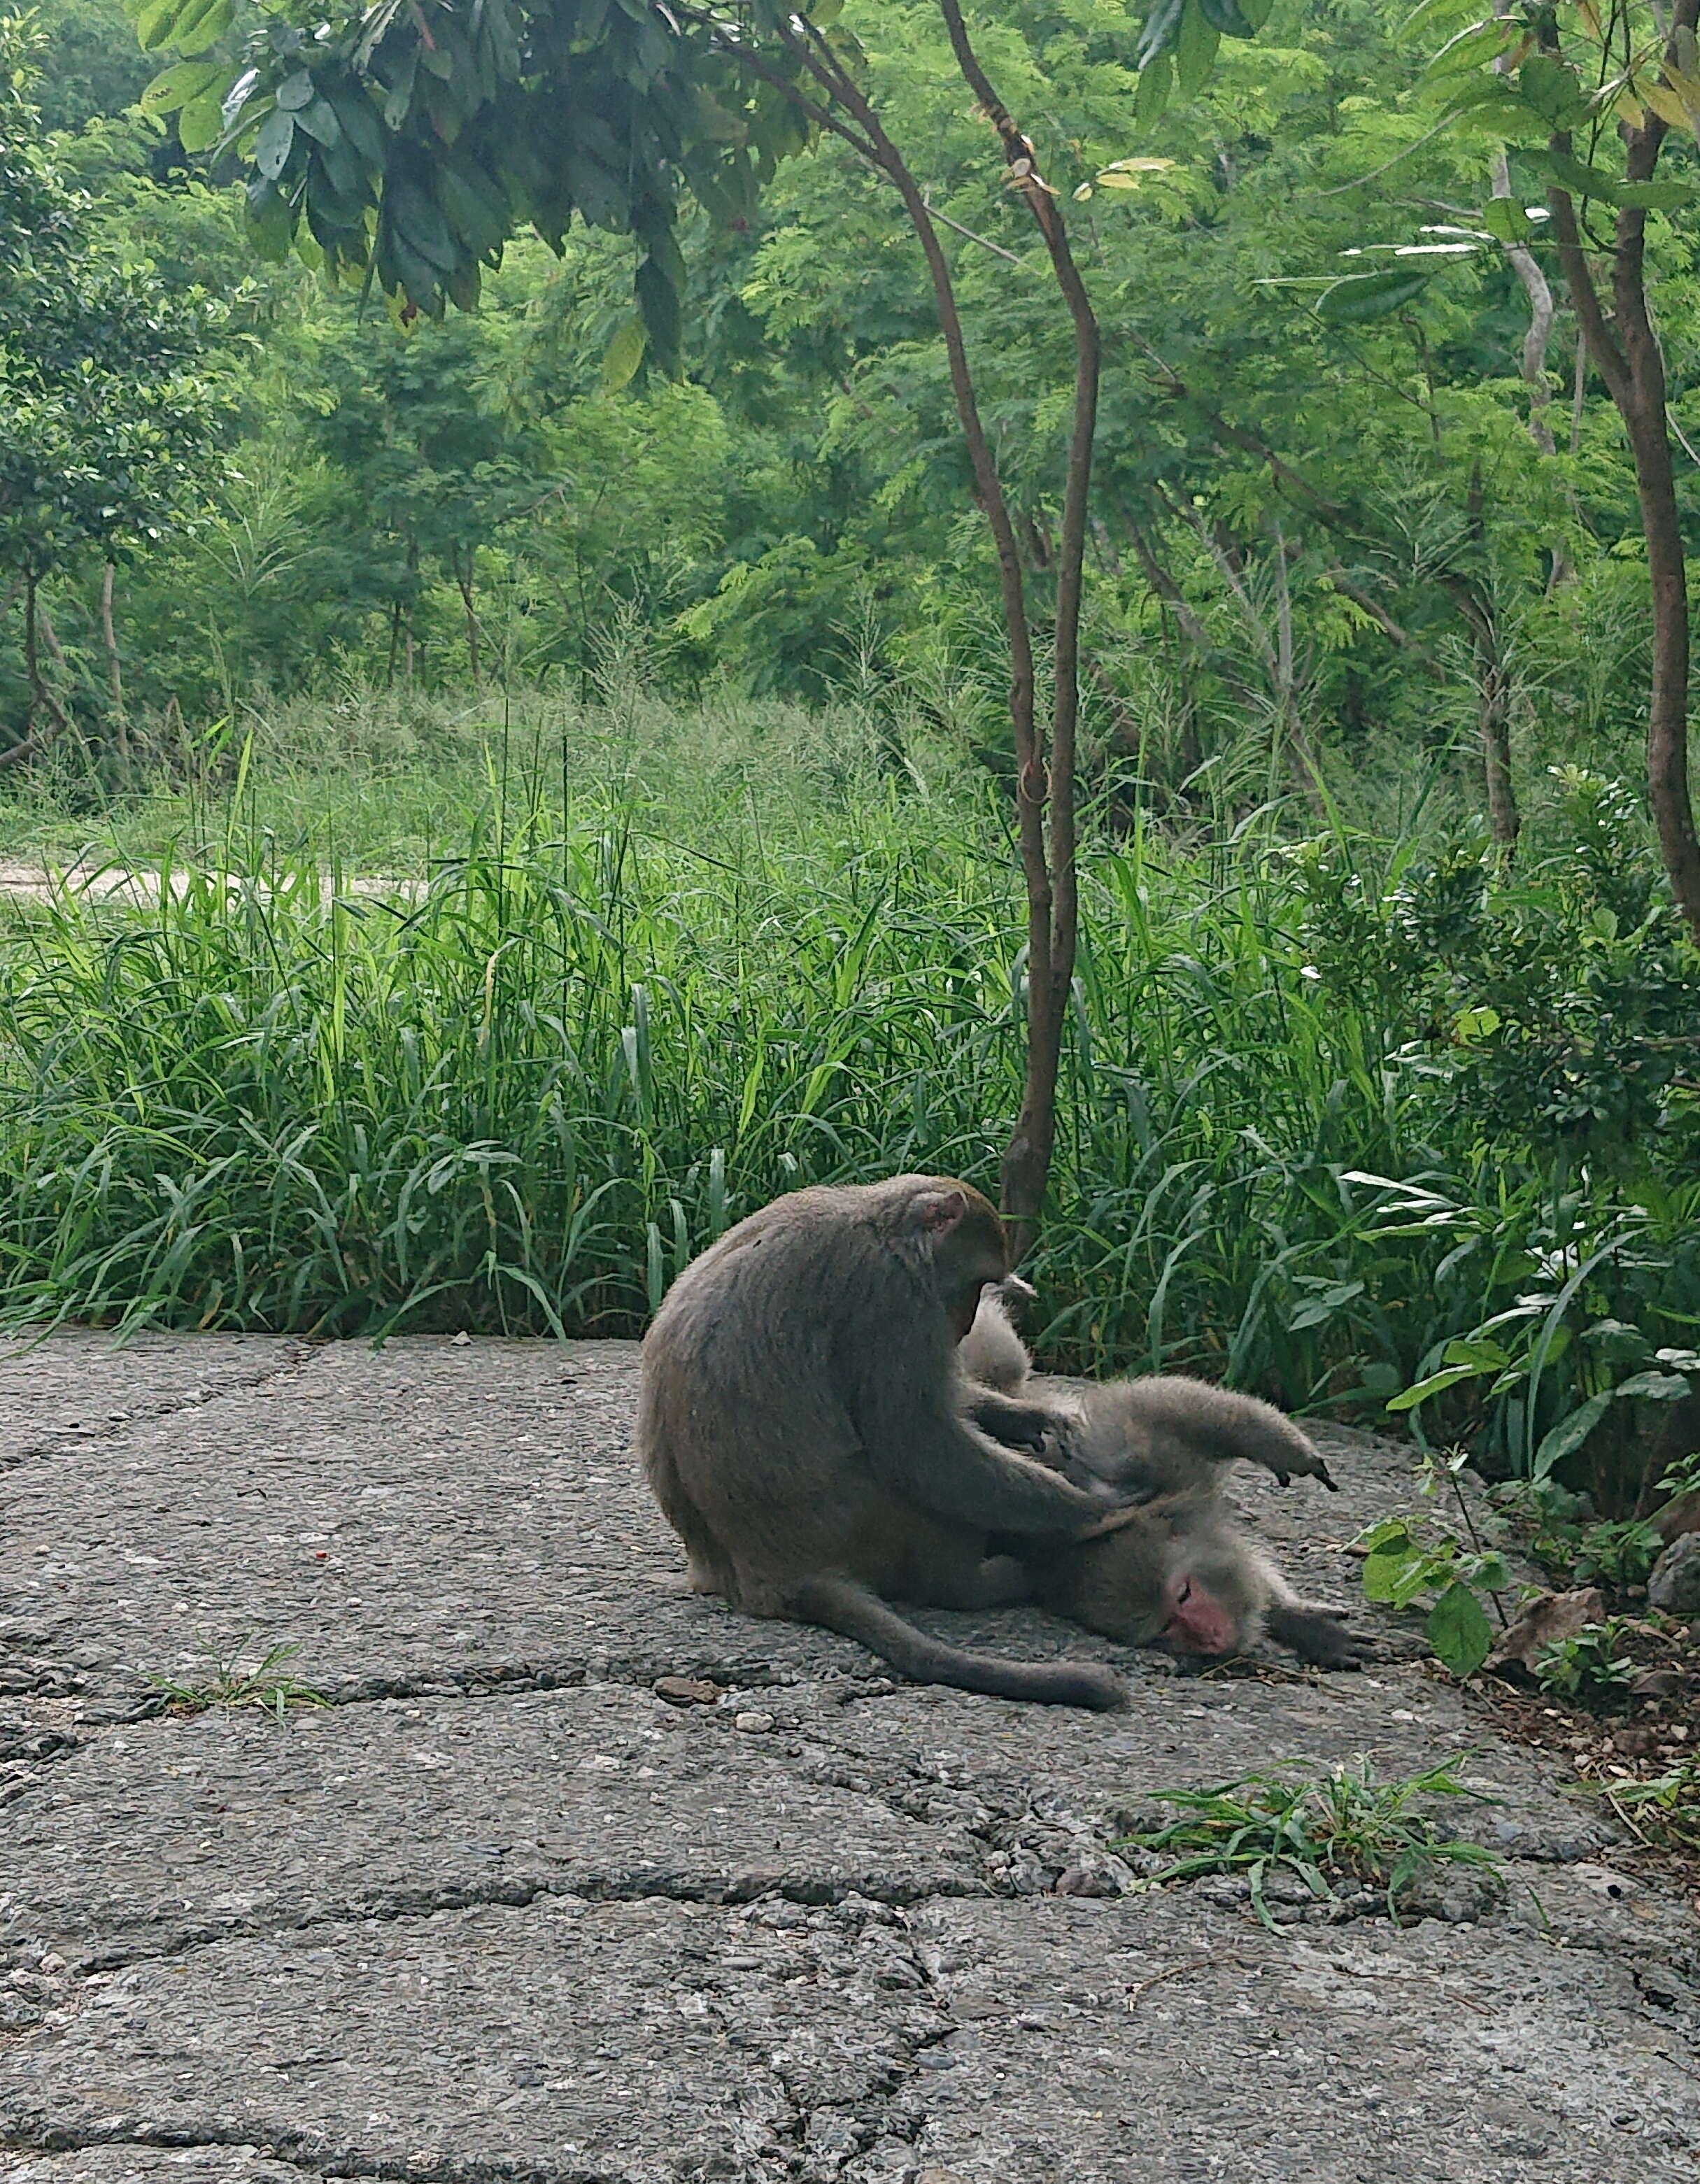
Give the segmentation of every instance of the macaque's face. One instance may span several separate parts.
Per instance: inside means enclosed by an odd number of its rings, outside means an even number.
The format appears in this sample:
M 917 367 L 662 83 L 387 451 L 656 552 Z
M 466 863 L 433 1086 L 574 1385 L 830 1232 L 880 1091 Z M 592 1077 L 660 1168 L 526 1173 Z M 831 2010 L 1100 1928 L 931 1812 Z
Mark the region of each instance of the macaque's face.
M 1240 1649 L 1240 1621 L 1227 1603 L 1209 1590 L 1201 1578 L 1184 1568 L 1171 1574 L 1164 1588 L 1163 1602 L 1168 1613 L 1158 1642 L 1176 1652 L 1213 1656 L 1232 1654 Z

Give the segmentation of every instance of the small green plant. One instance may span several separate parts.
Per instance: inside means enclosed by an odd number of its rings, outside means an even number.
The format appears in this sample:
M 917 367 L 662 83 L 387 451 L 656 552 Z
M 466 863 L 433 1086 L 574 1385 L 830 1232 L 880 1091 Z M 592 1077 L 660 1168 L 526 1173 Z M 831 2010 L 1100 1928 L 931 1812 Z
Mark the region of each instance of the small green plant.
M 273 1645 L 252 1667 L 243 1666 L 243 1656 L 253 1640 L 245 1636 L 226 1656 L 211 1650 L 205 1655 L 206 1674 L 199 1682 L 181 1682 L 152 1676 L 148 1682 L 164 1695 L 176 1710 L 193 1714 L 215 1708 L 258 1708 L 282 1723 L 290 1707 L 325 1708 L 331 1702 L 321 1692 L 283 1671 L 283 1665 L 303 1650 L 298 1641 Z
M 1567 1584 L 1598 1584 L 1618 1591 L 1643 1585 L 1664 1542 L 1653 1524 L 1638 1518 L 1589 1524 L 1590 1504 L 1552 1479 L 1510 1481 L 1493 1490 L 1495 1505 L 1527 1532 L 1524 1545 L 1530 1557 Z
M 1376 1782 L 1369 1760 L 1362 1758 L 1318 1774 L 1309 1763 L 1294 1761 L 1205 1791 L 1166 1790 L 1154 1793 L 1158 1802 L 1177 1808 L 1182 1816 L 1165 1826 L 1129 1835 L 1116 1847 L 1177 1853 L 1173 1864 L 1145 1880 L 1146 1888 L 1207 1874 L 1243 1873 L 1248 1878 L 1253 1909 L 1265 1926 L 1275 1927 L 1265 1892 L 1270 1875 L 1285 1873 L 1299 1879 L 1318 1903 L 1340 1903 L 1341 1883 L 1382 1891 L 1391 1918 L 1398 1924 L 1400 1899 L 1445 1864 L 1484 1869 L 1502 1887 L 1500 1859 L 1487 1847 L 1452 1840 L 1419 1805 L 1419 1800 L 1440 1797 L 1495 1802 L 1465 1786 L 1458 1774 L 1469 1755 L 1461 1754 L 1423 1772 L 1391 1782 Z
M 1632 1833 L 1655 1848 L 1700 1853 L 1700 1761 L 1687 1761 L 1657 1778 L 1641 1781 L 1612 1780 L 1585 1786 L 1600 1797 Z
M 1555 1695 L 1581 1701 L 1615 1696 L 1626 1688 L 1636 1672 L 1636 1663 L 1615 1651 L 1624 1619 L 1610 1618 L 1606 1623 L 1586 1624 L 1579 1631 L 1542 1649 L 1533 1662 L 1533 1672 L 1541 1688 Z
M 1658 1490 L 1664 1496 L 1674 1499 L 1700 1490 L 1700 1450 L 1695 1450 L 1678 1458 L 1658 1482 Z
M 1451 1534 L 1433 1532 L 1425 1516 L 1391 1517 L 1368 1528 L 1354 1543 L 1366 1551 L 1362 1579 L 1365 1599 L 1404 1609 L 1426 1596 L 1430 1599 L 1424 1631 L 1436 1656 L 1454 1676 L 1467 1677 L 1481 1667 L 1494 1643 L 1494 1629 L 1481 1601 L 1507 1588 L 1511 1578 L 1502 1554 L 1476 1541 L 1468 1545 Z
M 1573 1568 L 1574 1579 L 1580 1584 L 1597 1583 L 1618 1591 L 1644 1585 L 1664 1542 L 1654 1525 L 1641 1520 L 1631 1519 L 1594 1524 L 1582 1533 Z

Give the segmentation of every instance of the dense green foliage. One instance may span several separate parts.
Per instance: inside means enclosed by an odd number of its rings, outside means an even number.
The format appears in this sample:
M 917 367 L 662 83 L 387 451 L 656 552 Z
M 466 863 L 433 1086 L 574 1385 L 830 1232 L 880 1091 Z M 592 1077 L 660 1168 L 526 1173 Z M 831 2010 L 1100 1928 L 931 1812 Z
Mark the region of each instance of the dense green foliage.
M 215 393 L 197 373 L 206 344 L 208 312 L 198 292 L 176 296 L 144 265 L 134 263 L 93 234 L 90 201 L 69 184 L 60 160 L 39 143 L 38 118 L 27 97 L 33 39 L 16 21 L 0 20 L 0 578 L 24 589 L 25 727 L 43 692 L 37 671 L 37 588 L 42 579 L 88 562 L 113 563 L 159 537 L 171 516 L 204 490 L 204 461 L 219 411 Z
M 671 716 L 618 694 L 608 707 L 534 722 L 490 747 L 493 787 L 427 882 L 386 900 L 337 887 L 334 842 L 268 850 L 266 790 L 245 780 L 219 835 L 153 910 L 103 909 L 90 895 L 14 909 L 0 1010 L 12 1027 L 0 1183 L 13 1208 L 0 1283 L 14 1315 L 142 1313 L 174 1323 L 371 1331 L 387 1327 L 635 1331 L 677 1266 L 739 1215 L 796 1183 L 921 1167 L 989 1178 L 1021 1085 L 1010 850 L 983 794 L 945 783 L 925 796 L 883 777 L 877 722 Z M 1092 846 L 1055 1201 L 1039 1266 L 1052 1354 L 1093 1364 L 1204 1368 L 1305 1408 L 1372 1416 L 1407 1384 L 1439 1376 L 1413 1415 L 1433 1438 L 1466 1429 L 1494 1469 L 1608 1478 L 1657 1424 L 1667 1365 L 1700 1321 L 1692 1100 L 1667 1069 L 1630 1070 L 1593 1027 L 1700 1000 L 1648 855 L 1587 820 L 1602 792 L 1573 783 L 1570 821 L 1586 846 L 1500 884 L 1483 838 L 1379 844 L 1340 828 L 1295 851 L 1261 827 L 1183 843 L 1151 825 Z
M 1427 36 L 1404 41 L 1371 0 L 1283 1 L 1256 42 L 1223 45 L 1207 88 L 1151 120 L 1135 103 L 1137 24 L 1012 7 L 984 30 L 987 58 L 1019 109 L 1045 114 L 1057 187 L 1095 192 L 1071 210 L 1108 342 L 1088 613 L 1093 755 L 1162 802 L 1224 754 L 1285 768 L 1290 743 L 1316 744 L 1341 789 L 1386 750 L 1459 744 L 1458 775 L 1476 802 L 1478 715 L 1497 695 L 1524 791 L 1555 758 L 1625 767 L 1641 726 L 1647 624 L 1632 475 L 1613 408 L 1590 380 L 1573 412 L 1547 400 L 1557 454 L 1537 448 L 1518 360 L 1530 304 L 1504 247 L 1480 225 L 1488 176 L 1482 144 L 1432 130 L 1446 91 L 1424 78 Z M 62 153 L 98 194 L 109 250 L 230 295 L 245 403 L 217 496 L 120 587 L 116 621 L 130 688 L 155 710 L 227 715 L 248 695 L 373 680 L 426 685 L 588 671 L 611 597 L 636 604 L 667 678 L 821 698 L 863 641 L 884 669 L 947 686 L 968 730 L 992 748 L 1002 735 L 987 549 L 971 506 L 923 272 L 893 194 L 834 142 L 778 167 L 757 210 L 731 231 L 689 215 L 683 381 L 657 383 L 627 337 L 633 242 L 574 225 L 558 266 L 538 242 L 510 248 L 476 317 L 399 332 L 355 291 L 330 292 L 298 265 L 254 270 L 241 191 L 192 182 L 169 134 L 182 123 L 99 121 Z M 981 239 L 950 238 L 984 409 L 1040 592 L 1054 544 L 1070 355 L 1038 246 L 924 9 L 871 0 L 856 20 L 869 79 L 937 207 Z M 1655 221 L 1652 247 L 1680 426 L 1695 314 L 1686 235 Z M 86 725 L 97 733 L 107 705 L 90 567 L 53 605 Z M 1410 292 L 1395 314 L 1362 320 L 1314 300 L 1362 264 L 1401 267 Z M 1546 362 L 1567 381 L 1575 336 L 1561 309 Z

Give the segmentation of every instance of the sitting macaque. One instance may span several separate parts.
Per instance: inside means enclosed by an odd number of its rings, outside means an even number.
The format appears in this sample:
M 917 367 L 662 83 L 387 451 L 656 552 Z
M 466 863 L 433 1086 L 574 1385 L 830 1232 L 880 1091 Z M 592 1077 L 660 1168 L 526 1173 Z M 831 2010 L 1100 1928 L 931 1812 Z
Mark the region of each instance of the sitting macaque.
M 644 1342 L 637 1444 L 652 1490 L 688 1553 L 691 1584 L 750 1613 L 812 1623 L 854 1638 L 911 1678 L 1000 1696 L 1083 1707 L 1114 1708 L 1126 1696 L 1119 1678 L 1101 1662 L 1017 1662 L 969 1652 L 922 1631 L 892 1603 L 985 1608 L 1028 1596 L 1031 1580 L 1017 1559 L 989 1550 L 991 1532 L 1023 1541 L 1075 1534 L 1123 1498 L 1095 1478 L 1084 1486 L 1016 1451 L 1034 1422 L 1034 1406 L 1006 1403 L 1012 1445 L 983 1431 L 967 1417 L 956 1354 L 986 1284 L 1009 1276 L 1007 1240 L 996 1212 L 977 1190 L 945 1177 L 903 1176 L 875 1184 L 805 1190 L 782 1198 L 738 1224 L 682 1273 Z
M 1185 1378 L 1170 1375 L 1097 1384 L 1036 1374 L 997 1290 L 988 1290 L 957 1354 L 965 1410 L 996 1437 L 1006 1408 L 1019 1415 L 1023 1445 L 1037 1446 L 1032 1422 L 1049 1418 L 1058 1467 L 1073 1478 L 1097 1477 L 1134 1500 L 1072 1537 L 1007 1543 L 1029 1569 L 1037 1598 L 1054 1611 L 1122 1642 L 1213 1657 L 1246 1652 L 1265 1635 L 1318 1666 L 1358 1667 L 1368 1649 L 1332 1611 L 1302 1602 L 1219 1502 L 1222 1464 L 1237 1457 L 1264 1465 L 1282 1482 L 1307 1475 L 1334 1489 L 1324 1460 L 1295 1423 L 1263 1401 Z

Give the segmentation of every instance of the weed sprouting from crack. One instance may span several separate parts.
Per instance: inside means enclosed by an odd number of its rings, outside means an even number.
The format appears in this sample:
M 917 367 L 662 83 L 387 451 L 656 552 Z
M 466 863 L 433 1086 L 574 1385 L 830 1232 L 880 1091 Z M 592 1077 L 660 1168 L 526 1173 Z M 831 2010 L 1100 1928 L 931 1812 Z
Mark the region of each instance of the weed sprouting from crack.
M 1175 1853 L 1174 1862 L 1139 1882 L 1141 1890 L 1210 1874 L 1244 1874 L 1257 1918 L 1273 1931 L 1276 1926 L 1264 1892 L 1271 1875 L 1286 1874 L 1299 1879 L 1318 1903 L 1340 1903 L 1340 1881 L 1384 1892 L 1390 1917 L 1399 1925 L 1399 1900 L 1444 1865 L 1481 1868 L 1502 1892 L 1505 1883 L 1501 1858 L 1485 1846 L 1453 1840 L 1417 1804 L 1421 1798 L 1446 1797 L 1497 1802 L 1458 1779 L 1469 1754 L 1461 1754 L 1422 1772 L 1391 1782 L 1377 1782 L 1365 1758 L 1323 1771 L 1296 1760 L 1206 1790 L 1167 1789 L 1151 1793 L 1157 1802 L 1177 1808 L 1181 1816 L 1164 1825 L 1135 1831 L 1117 1841 L 1114 1848 Z
M 204 1656 L 206 1672 L 200 1680 L 186 1683 L 153 1675 L 148 1680 L 151 1686 L 166 1696 L 170 1709 L 188 1716 L 218 1708 L 228 1711 L 246 1708 L 264 1711 L 282 1724 L 290 1708 L 324 1708 L 332 1703 L 322 1692 L 285 1672 L 284 1665 L 303 1651 L 299 1641 L 286 1641 L 272 1646 L 251 1666 L 243 1666 L 244 1657 L 253 1642 L 252 1635 L 239 1640 L 226 1656 L 212 1650 Z

